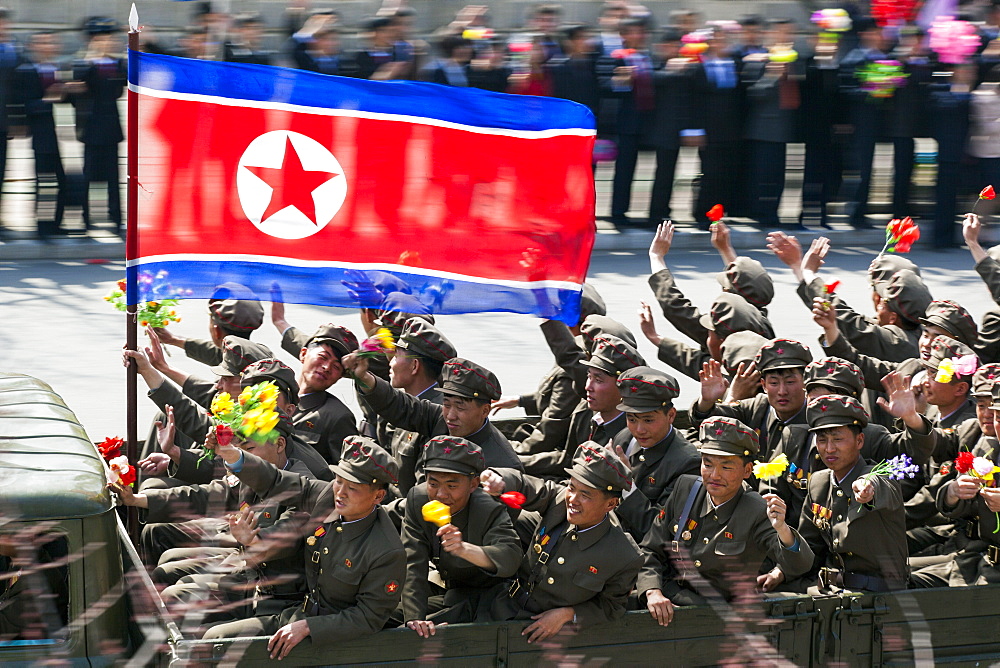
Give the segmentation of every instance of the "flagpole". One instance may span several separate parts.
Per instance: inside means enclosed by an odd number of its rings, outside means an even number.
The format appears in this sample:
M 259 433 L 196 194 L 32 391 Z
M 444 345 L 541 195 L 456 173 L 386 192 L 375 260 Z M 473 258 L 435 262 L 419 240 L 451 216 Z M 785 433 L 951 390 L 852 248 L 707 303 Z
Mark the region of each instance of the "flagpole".
M 126 234 L 125 254 L 127 262 L 135 259 L 138 254 L 137 201 L 138 185 L 137 177 L 138 119 L 138 108 L 137 95 L 130 86 L 127 91 L 127 185 Z M 138 373 L 136 361 L 130 360 L 127 370 L 127 395 L 126 454 L 130 465 L 136 466 L 138 457 L 138 418 L 137 414 L 138 392 Z M 138 338 L 136 317 L 138 296 L 137 275 L 127 266 L 126 346 L 128 350 L 137 350 Z M 128 46 L 129 53 L 128 62 L 131 71 L 133 52 L 137 52 L 139 47 L 139 29 L 137 11 L 133 3 L 129 17 Z M 134 544 L 138 545 L 139 524 L 137 508 L 128 507 L 127 516 L 128 531 Z M 129 71 L 130 82 L 133 73 Z

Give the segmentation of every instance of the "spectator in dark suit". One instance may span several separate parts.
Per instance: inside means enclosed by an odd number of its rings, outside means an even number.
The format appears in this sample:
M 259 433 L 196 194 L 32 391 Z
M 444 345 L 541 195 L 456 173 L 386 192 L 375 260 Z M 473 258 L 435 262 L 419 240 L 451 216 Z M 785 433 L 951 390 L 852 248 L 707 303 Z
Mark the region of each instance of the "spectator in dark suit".
M 926 116 L 917 110 L 927 108 L 927 87 L 931 80 L 932 68 L 924 48 L 924 32 L 915 26 L 903 29 L 899 43 L 890 56 L 903 64 L 907 77 L 905 84 L 896 90 L 888 110 L 887 130 L 893 144 L 894 163 L 893 178 L 893 218 L 902 218 L 911 214 L 909 203 L 914 157 L 915 137 L 927 136 Z
M 712 29 L 702 60 L 693 70 L 692 97 L 695 124 L 700 124 L 704 134 L 704 144 L 700 150 L 702 178 L 693 214 L 702 229 L 708 229 L 709 223 L 706 213 L 714 204 L 720 204 L 730 212 L 736 203 L 736 183 L 740 173 L 733 174 L 733 159 L 741 154 L 744 92 L 741 84 L 738 63 L 723 52 L 724 36 L 718 27 Z
M 550 59 L 544 66 L 544 71 L 551 86 L 551 96 L 571 100 L 587 106 L 597 116 L 600 98 L 600 92 L 594 55 L 594 44 L 591 39 L 590 29 L 582 24 L 565 28 L 563 36 L 563 50 L 566 55 Z
M 345 69 L 347 64 L 341 54 L 340 36 L 335 24 L 335 19 L 320 15 L 309 18 L 302 29 L 292 36 L 292 58 L 296 65 L 300 69 L 331 75 L 344 75 L 350 73 Z
M 886 107 L 880 98 L 874 98 L 860 85 L 858 74 L 875 61 L 887 59 L 882 31 L 871 17 L 861 17 L 854 24 L 859 41 L 858 47 L 850 51 L 842 60 L 840 69 L 841 91 L 846 99 L 852 133 L 849 150 L 848 168 L 851 175 L 851 183 L 847 196 L 850 214 L 850 224 L 856 228 L 862 229 L 871 227 L 865 217 L 870 188 L 873 158 L 877 141 L 884 134 Z
M 438 46 L 441 56 L 421 70 L 420 76 L 422 80 L 445 85 L 463 87 L 469 87 L 468 68 L 473 52 L 472 41 L 462 37 L 453 35 L 442 38 Z
M 817 38 L 813 52 L 803 60 L 805 75 L 802 85 L 801 103 L 799 113 L 799 132 L 805 148 L 802 193 L 802 208 L 799 219 L 800 225 L 815 224 L 828 228 L 827 205 L 838 191 L 842 168 L 841 145 L 834 142 L 834 125 L 840 106 L 838 68 L 835 59 L 838 44 L 827 38 Z
M 248 13 L 236 17 L 233 23 L 233 38 L 224 44 L 224 60 L 231 62 L 265 65 L 272 64 L 271 54 L 261 48 L 262 30 L 262 21 L 258 14 Z
M 948 83 L 936 84 L 931 86 L 932 135 L 938 143 L 938 171 L 935 192 L 935 210 L 933 236 L 935 248 L 948 248 L 957 246 L 955 237 L 956 205 L 960 181 L 960 167 L 965 151 L 968 134 L 972 84 L 975 80 L 976 67 L 972 62 L 955 66 Z
M 122 235 L 120 198 L 118 145 L 124 139 L 118 108 L 118 100 L 124 91 L 127 79 L 126 61 L 116 55 L 115 35 L 119 26 L 111 19 L 95 19 L 87 20 L 88 46 L 84 58 L 74 63 L 73 70 L 74 85 L 68 90 L 76 94 L 73 100 L 76 111 L 76 127 L 78 139 L 84 143 L 84 175 L 87 183 L 106 182 L 108 195 L 108 215 L 116 234 Z M 84 217 L 87 229 L 92 229 L 89 206 L 84 208 Z
M 11 18 L 10 12 L 5 8 L 0 8 L 0 191 L 2 191 L 3 176 L 5 172 L 9 126 L 7 109 L 11 102 L 13 73 L 21 61 L 20 49 L 8 32 Z M 0 238 L 6 235 L 4 230 L 0 227 Z
M 655 103 L 652 62 L 647 49 L 648 29 L 646 19 L 629 19 L 621 23 L 621 34 L 624 46 L 622 50 L 612 53 L 611 57 L 601 59 L 598 72 L 604 94 L 618 97 L 620 101 L 617 124 L 618 136 L 618 153 L 615 165 L 611 210 L 611 221 L 616 227 L 647 226 L 646 221 L 638 222 L 630 221 L 626 215 L 631 203 L 632 184 L 640 145 L 652 122 Z
M 23 62 L 14 72 L 13 87 L 16 106 L 31 137 L 34 156 L 36 179 L 35 211 L 39 238 L 44 241 L 60 233 L 64 207 L 65 175 L 59 149 L 53 112 L 54 103 L 63 100 L 62 83 L 58 82 L 60 43 L 55 34 L 48 32 L 40 32 L 33 35 L 29 43 L 30 61 Z
M 656 152 L 656 168 L 652 190 L 649 214 L 649 226 L 654 227 L 664 220 L 671 218 L 671 198 L 680 145 L 689 143 L 689 138 L 685 134 L 691 128 L 691 67 L 686 58 L 677 58 L 681 44 L 681 33 L 673 28 L 666 28 L 658 37 L 653 51 L 658 65 L 653 74 L 655 94 L 655 112 L 650 127 L 649 142 Z
M 354 53 L 354 75 L 360 78 L 376 80 L 388 80 L 404 78 L 411 70 L 413 55 L 412 48 L 399 46 L 399 33 L 396 16 L 382 16 L 369 20 L 367 27 L 369 32 L 367 47 Z
M 734 49 L 732 56 L 741 62 L 748 56 L 758 54 L 766 54 L 768 50 L 764 43 L 765 33 L 767 23 L 760 15 L 747 15 L 740 20 L 740 45 Z

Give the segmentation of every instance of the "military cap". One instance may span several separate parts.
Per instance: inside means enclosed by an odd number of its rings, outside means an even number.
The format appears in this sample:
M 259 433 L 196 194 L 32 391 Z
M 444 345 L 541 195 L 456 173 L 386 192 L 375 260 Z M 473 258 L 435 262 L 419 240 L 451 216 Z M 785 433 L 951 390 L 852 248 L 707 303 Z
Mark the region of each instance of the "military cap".
M 757 434 L 743 423 L 735 418 L 719 416 L 707 418 L 699 427 L 700 454 L 747 457 L 756 455 L 759 451 L 759 438 Z
M 819 385 L 833 389 L 852 397 L 858 398 L 864 389 L 864 377 L 859 367 L 853 363 L 838 357 L 825 357 L 809 363 L 804 372 L 804 383 L 807 391 L 813 386 Z
M 438 361 L 442 363 L 457 356 L 457 351 L 451 343 L 435 326 L 420 318 L 409 318 L 404 324 L 396 344 L 396 348 L 411 354 L 420 356 Z
M 768 338 L 773 337 L 773 332 L 769 323 L 760 310 L 753 306 L 742 297 L 733 293 L 722 293 L 713 303 L 709 313 L 703 314 L 700 319 L 701 325 L 710 330 L 714 330 L 721 339 L 727 338 L 730 334 L 740 331 L 752 331 Z
M 491 401 L 499 399 L 501 395 L 501 387 L 498 379 L 491 371 L 477 364 L 462 358 L 456 357 L 445 362 L 443 373 L 443 382 L 440 390 L 441 394 L 478 399 L 484 401 Z
M 944 335 L 938 335 L 932 341 L 930 347 L 930 354 L 928 360 L 921 360 L 924 367 L 937 371 L 944 360 L 950 360 L 955 367 L 954 376 L 971 379 L 978 367 L 978 359 L 972 349 L 956 340 Z M 970 371 L 962 366 L 973 365 Z M 965 364 L 959 365 L 961 359 Z
M 758 372 L 762 373 L 773 370 L 800 368 L 804 369 L 813 359 L 808 347 L 797 341 L 786 339 L 773 339 L 761 347 L 754 360 Z
M 395 484 L 398 480 L 398 466 L 393 456 L 376 443 L 373 439 L 364 436 L 352 435 L 344 439 L 342 453 L 339 462 L 331 467 L 335 474 L 355 483 L 368 484 Z
M 743 256 L 739 256 L 728 265 L 725 270 L 717 275 L 717 280 L 725 291 L 739 295 L 758 308 L 764 308 L 772 301 L 774 294 L 773 280 L 759 261 Z
M 874 286 L 876 291 L 885 302 L 888 308 L 910 322 L 916 324 L 923 318 L 928 307 L 934 299 L 920 277 L 912 271 L 905 269 L 897 272 L 886 282 L 879 283 Z
M 895 273 L 901 270 L 910 270 L 920 277 L 920 270 L 918 266 L 908 259 L 898 255 L 892 254 L 879 254 L 871 263 L 868 270 L 869 282 L 873 287 L 880 283 L 887 283 Z
M 87 19 L 84 25 L 84 30 L 88 35 L 92 36 L 104 34 L 111 34 L 119 31 L 119 24 L 115 19 L 106 17 L 95 16 Z
M 748 331 L 736 332 L 725 338 L 721 347 L 724 367 L 734 374 L 741 363 L 747 364 L 752 363 L 761 347 L 768 342 L 768 339 L 755 332 Z
M 280 410 L 275 410 L 278 414 L 279 418 L 275 428 L 279 433 L 287 438 L 292 436 L 295 432 L 295 428 L 291 418 Z
M 925 315 L 920 319 L 920 324 L 936 326 L 947 332 L 954 338 L 968 346 L 973 347 L 978 344 L 978 326 L 967 310 L 959 304 L 949 300 L 935 300 L 927 307 Z
M 420 318 L 432 324 L 435 322 L 434 317 L 430 312 L 429 308 L 412 295 L 404 292 L 394 292 L 387 294 L 376 313 L 374 324 L 381 327 L 385 327 L 391 330 L 394 336 L 398 336 L 406 321 L 415 318 Z
M 242 373 L 241 385 L 245 387 L 267 381 L 273 382 L 280 390 L 284 391 L 290 401 L 294 403 L 298 397 L 299 389 L 296 381 L 295 372 L 289 367 L 277 359 L 267 358 L 252 363 L 245 368 Z
M 631 488 L 632 484 L 631 474 L 614 451 L 593 441 L 586 441 L 579 446 L 573 458 L 571 468 L 564 469 L 566 473 L 591 487 L 609 492 L 622 492 Z
M 1000 383 L 995 383 L 991 390 L 992 402 L 990 406 L 990 410 L 1000 410 Z
M 244 369 L 254 362 L 265 359 L 274 358 L 273 354 L 266 346 L 235 335 L 228 335 L 223 340 L 223 352 L 221 364 L 210 368 L 217 376 L 240 376 Z
M 588 283 L 584 283 L 582 289 L 580 307 L 580 321 L 581 323 L 588 317 L 592 315 L 606 316 L 607 309 L 604 300 L 594 287 Z
M 671 406 L 673 400 L 679 396 L 679 385 L 676 379 L 662 371 L 645 366 L 638 366 L 621 373 L 618 378 L 617 383 L 623 402 L 617 406 L 617 410 L 635 413 L 643 413 Z
M 264 310 L 257 296 L 248 287 L 235 283 L 224 283 L 216 288 L 208 303 L 209 314 L 215 324 L 229 330 L 248 333 L 257 329 L 262 325 L 264 317 Z
M 618 377 L 621 373 L 646 364 L 642 356 L 635 348 L 619 338 L 609 335 L 603 335 L 595 340 L 590 358 L 580 363 L 586 366 L 600 370 L 614 377 Z
M 313 344 L 321 344 L 330 346 L 338 357 L 342 357 L 357 350 L 359 346 L 359 342 L 353 333 L 346 328 L 332 323 L 328 323 L 320 326 L 306 342 L 306 348 Z
M 972 395 L 979 397 L 988 397 L 992 395 L 993 387 L 997 385 L 1000 380 L 1000 363 L 991 363 L 980 366 L 973 377 L 972 384 Z
M 623 324 L 607 316 L 594 314 L 586 317 L 580 328 L 581 334 L 588 354 L 592 352 L 594 341 L 604 335 L 610 335 L 624 341 L 633 347 L 637 347 L 636 339 L 630 330 Z
M 816 431 L 829 428 L 854 425 L 863 429 L 869 423 L 869 415 L 858 399 L 842 395 L 823 395 L 808 402 L 806 410 L 806 416 L 810 431 Z
M 441 435 L 432 438 L 424 444 L 424 469 L 428 471 L 436 471 L 460 473 L 472 476 L 480 475 L 486 467 L 484 455 L 480 446 L 466 439 L 445 435 Z

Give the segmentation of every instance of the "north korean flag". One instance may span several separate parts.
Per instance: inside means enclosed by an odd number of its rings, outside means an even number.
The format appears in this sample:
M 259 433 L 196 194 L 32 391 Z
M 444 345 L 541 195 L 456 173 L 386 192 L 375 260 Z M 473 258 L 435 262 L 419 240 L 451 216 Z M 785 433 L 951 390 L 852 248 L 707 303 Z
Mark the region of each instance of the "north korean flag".
M 274 67 L 202 61 L 129 52 L 130 103 L 138 105 L 137 221 L 127 266 L 139 300 L 164 296 L 164 285 L 178 296 L 207 298 L 223 283 L 236 281 L 263 295 L 277 282 L 287 303 L 378 308 L 393 290 L 418 298 L 431 312 L 443 314 L 491 311 L 527 313 L 575 324 L 594 237 L 594 192 L 591 158 L 595 132 L 593 115 L 584 107 L 565 100 L 503 94 L 414 82 L 373 82 Z

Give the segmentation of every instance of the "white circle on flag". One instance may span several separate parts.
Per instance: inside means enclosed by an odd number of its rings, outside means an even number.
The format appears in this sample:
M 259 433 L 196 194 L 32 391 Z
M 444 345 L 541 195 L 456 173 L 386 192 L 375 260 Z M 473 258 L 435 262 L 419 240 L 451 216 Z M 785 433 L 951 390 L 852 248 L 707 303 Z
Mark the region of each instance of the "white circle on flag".
M 264 133 L 255 138 L 244 150 L 237 167 L 237 191 L 244 214 L 260 230 L 268 235 L 284 239 L 302 239 L 317 233 L 331 221 L 343 205 L 347 192 L 347 181 L 340 163 L 330 151 L 317 141 L 303 134 L 291 131 L 279 130 Z

